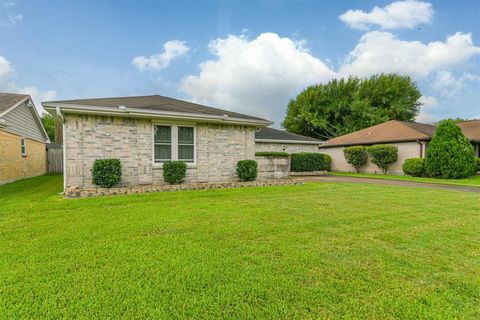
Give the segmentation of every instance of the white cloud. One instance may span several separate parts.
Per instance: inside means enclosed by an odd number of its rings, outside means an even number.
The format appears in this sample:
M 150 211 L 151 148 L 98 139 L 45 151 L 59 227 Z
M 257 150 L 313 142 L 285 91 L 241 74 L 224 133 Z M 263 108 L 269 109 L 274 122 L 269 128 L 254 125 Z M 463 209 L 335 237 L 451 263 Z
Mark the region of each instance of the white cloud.
M 456 66 L 467 61 L 474 56 L 480 54 L 480 48 L 473 44 L 471 33 L 457 33 L 448 37 L 445 42 L 438 41 L 427 43 L 423 43 L 419 41 L 407 41 L 399 39 L 391 33 L 387 32 L 373 31 L 363 35 L 355 48 L 349 53 L 340 69 L 340 73 L 347 75 L 351 74 L 363 77 L 378 73 L 393 73 L 395 72 L 409 75 L 415 78 L 423 78 L 435 71 L 448 69 L 449 67 Z
M 432 87 L 440 93 L 443 97 L 447 98 L 451 98 L 457 95 L 467 86 L 466 82 L 471 81 L 480 81 L 480 76 L 468 73 L 465 73 L 461 76 L 457 78 L 450 72 L 446 71 L 441 71 L 437 73 L 437 74 L 433 83 L 432 82 Z
M 415 120 L 416 122 L 425 123 L 433 123 L 437 121 L 438 121 L 438 117 L 437 117 L 431 113 L 421 110 L 419 114 L 416 118 Z
M 43 112 L 43 108 L 41 106 L 41 101 L 45 101 L 52 100 L 57 96 L 56 91 L 52 90 L 42 91 L 36 87 L 32 86 L 21 87 L 17 86 L 13 80 L 13 76 L 15 71 L 10 62 L 4 57 L 0 55 L 0 91 L 5 92 L 12 93 L 16 93 L 29 94 L 32 98 L 40 114 L 44 113 Z
M 144 70 L 157 71 L 168 67 L 173 59 L 185 55 L 190 49 L 186 45 L 184 41 L 176 40 L 170 40 L 163 45 L 164 50 L 162 53 L 150 55 L 149 57 L 143 56 L 138 56 L 133 59 L 132 62 L 133 65 L 140 70 Z
M 215 59 L 205 61 L 200 64 L 200 73 L 196 75 L 190 75 L 184 78 L 180 86 L 180 90 L 190 95 L 197 102 L 211 104 L 249 114 L 253 114 L 272 120 L 279 120 L 279 116 L 284 114 L 288 100 L 296 95 L 299 91 L 309 85 L 328 81 L 338 75 L 319 59 L 311 55 L 303 46 L 303 42 L 280 37 L 274 33 L 264 33 L 250 41 L 245 35 L 237 36 L 231 35 L 226 38 L 214 40 L 209 44 L 209 48 Z
M 15 4 L 14 2 L 6 2 L 0 4 L 0 25 L 3 26 L 11 26 L 21 22 L 23 19 L 23 14 L 15 13 L 11 11 Z
M 438 100 L 433 96 L 428 96 L 422 95 L 419 100 L 419 102 L 423 105 L 420 107 L 425 108 L 433 108 L 437 106 L 438 104 Z
M 374 7 L 371 12 L 366 12 L 362 10 L 349 10 L 338 17 L 351 28 L 362 30 L 368 30 L 371 25 L 377 25 L 383 29 L 408 28 L 413 28 L 423 23 L 429 23 L 432 19 L 434 12 L 431 4 L 427 2 L 413 1 L 409 0 L 405 1 L 396 1 L 382 8 L 378 7 Z

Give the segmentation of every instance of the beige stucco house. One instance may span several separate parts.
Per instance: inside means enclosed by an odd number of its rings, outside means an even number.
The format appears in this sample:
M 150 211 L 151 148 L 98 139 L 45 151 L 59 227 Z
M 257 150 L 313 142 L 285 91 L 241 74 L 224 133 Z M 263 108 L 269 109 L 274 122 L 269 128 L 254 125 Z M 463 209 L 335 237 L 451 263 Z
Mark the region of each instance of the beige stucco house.
M 344 147 L 359 145 L 368 146 L 379 144 L 389 144 L 398 147 L 398 160 L 390 166 L 389 173 L 394 174 L 403 174 L 402 166 L 405 160 L 409 158 L 419 157 L 421 158 L 425 157 L 427 145 L 435 132 L 436 127 L 432 125 L 412 122 L 407 122 L 392 120 L 384 123 L 331 139 L 326 142 L 320 148 L 320 152 L 328 154 L 332 157 L 332 171 L 347 172 L 355 172 L 355 168 L 346 162 L 343 151 Z M 480 120 L 474 120 L 456 124 L 462 129 L 462 132 L 472 141 L 476 155 L 480 157 Z M 361 171 L 368 173 L 381 173 L 381 170 L 369 161 Z
M 46 172 L 46 144 L 48 142 L 48 137 L 43 126 L 39 115 L 30 96 L 21 94 L 0 93 L 0 184 L 11 182 L 20 179 L 41 175 Z
M 148 96 L 90 99 L 42 102 L 43 107 L 52 114 L 63 120 L 64 178 L 65 187 L 92 187 L 91 169 L 94 161 L 100 158 L 119 158 L 122 163 L 122 184 L 127 186 L 146 184 L 163 184 L 162 164 L 165 160 L 184 160 L 188 165 L 186 183 L 213 182 L 226 182 L 236 180 L 236 165 L 239 160 L 255 159 L 255 133 L 258 129 L 273 124 L 268 120 L 161 96 Z

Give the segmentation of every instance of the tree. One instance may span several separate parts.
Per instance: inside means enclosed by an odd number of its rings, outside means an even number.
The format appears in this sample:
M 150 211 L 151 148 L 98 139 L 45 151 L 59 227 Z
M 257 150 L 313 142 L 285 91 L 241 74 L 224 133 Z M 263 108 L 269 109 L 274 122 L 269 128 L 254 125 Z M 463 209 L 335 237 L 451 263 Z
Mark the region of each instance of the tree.
M 368 148 L 368 153 L 371 158 L 371 162 L 376 165 L 382 170 L 383 174 L 386 174 L 391 164 L 397 161 L 398 157 L 398 147 L 391 145 L 375 145 Z
M 360 168 L 366 164 L 368 159 L 368 155 L 367 150 L 364 146 L 352 146 L 350 147 L 346 147 L 343 149 L 344 153 L 344 156 L 347 162 L 348 163 L 352 165 L 356 170 L 358 172 L 360 172 Z
M 440 122 L 432 139 L 428 145 L 426 154 L 425 167 L 428 174 L 433 177 L 450 178 L 458 179 L 473 176 L 476 170 L 476 162 L 473 147 L 468 138 L 464 136 L 460 128 L 455 124 L 453 120 L 445 120 Z
M 402 76 L 395 74 L 379 74 L 366 79 L 361 79 L 354 77 L 339 80 L 335 79 L 325 84 L 311 86 L 303 91 L 294 99 L 289 102 L 286 116 L 282 124 L 288 131 L 321 139 L 328 139 L 365 128 L 374 125 L 390 120 L 413 121 L 418 113 L 420 104 L 419 100 L 421 94 L 415 83 L 407 76 Z
M 45 114 L 41 119 L 43 125 L 46 131 L 49 138 L 51 142 L 55 141 L 55 117 L 49 114 Z

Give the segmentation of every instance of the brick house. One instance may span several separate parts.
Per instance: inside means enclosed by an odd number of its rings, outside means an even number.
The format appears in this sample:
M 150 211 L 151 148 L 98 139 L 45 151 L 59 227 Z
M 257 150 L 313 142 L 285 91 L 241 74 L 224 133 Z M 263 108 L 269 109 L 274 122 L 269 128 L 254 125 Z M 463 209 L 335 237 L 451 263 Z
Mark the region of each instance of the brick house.
M 267 127 L 265 127 L 257 130 L 255 134 L 255 143 L 256 151 L 269 151 L 294 153 L 301 152 L 319 152 L 319 146 L 323 144 L 323 141 L 309 137 L 285 131 Z
M 273 123 L 268 120 L 161 96 L 148 96 L 71 100 L 43 102 L 43 108 L 63 121 L 64 175 L 64 187 L 78 187 L 87 188 L 92 186 L 91 170 L 94 160 L 102 158 L 119 158 L 122 163 L 122 184 L 128 186 L 147 184 L 163 184 L 162 163 L 168 160 L 181 160 L 187 163 L 186 183 L 215 182 L 227 182 L 236 180 L 236 165 L 239 160 L 255 159 L 255 131 Z
M 421 123 L 392 120 L 377 125 L 328 140 L 320 148 L 320 152 L 328 154 L 332 157 L 332 171 L 347 172 L 355 172 L 355 168 L 346 162 L 343 151 L 344 147 L 359 145 L 368 146 L 379 144 L 389 144 L 398 147 L 398 160 L 390 166 L 389 173 L 396 174 L 403 174 L 402 166 L 405 159 L 418 157 L 423 158 L 425 157 L 428 144 L 435 132 L 436 128 L 434 125 L 424 124 Z M 480 120 L 473 120 L 457 123 L 465 136 L 470 139 L 476 156 L 480 156 Z M 375 165 L 369 162 L 361 171 L 368 173 L 379 173 L 382 171 Z
M 46 144 L 49 140 L 41 121 L 40 117 L 29 95 L 4 93 L 0 93 L 0 184 L 11 182 L 19 179 L 41 175 L 46 172 Z

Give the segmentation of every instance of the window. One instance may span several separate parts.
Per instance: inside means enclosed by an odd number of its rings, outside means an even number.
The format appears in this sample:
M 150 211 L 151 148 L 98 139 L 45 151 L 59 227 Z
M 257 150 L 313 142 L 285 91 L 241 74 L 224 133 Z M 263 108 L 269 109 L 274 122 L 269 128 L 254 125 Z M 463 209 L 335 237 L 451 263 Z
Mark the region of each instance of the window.
M 21 139 L 21 154 L 22 156 L 26 156 L 27 155 L 26 146 L 26 141 L 25 139 Z
M 177 160 L 191 163 L 195 163 L 195 127 L 191 126 L 163 125 L 154 125 L 154 163 L 161 163 L 170 160 Z

